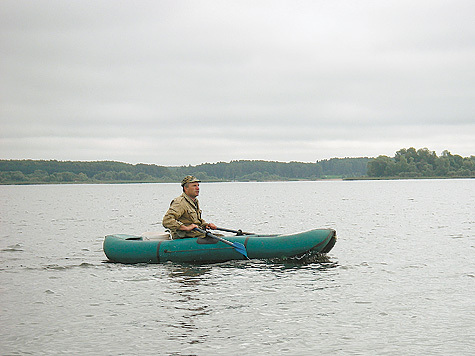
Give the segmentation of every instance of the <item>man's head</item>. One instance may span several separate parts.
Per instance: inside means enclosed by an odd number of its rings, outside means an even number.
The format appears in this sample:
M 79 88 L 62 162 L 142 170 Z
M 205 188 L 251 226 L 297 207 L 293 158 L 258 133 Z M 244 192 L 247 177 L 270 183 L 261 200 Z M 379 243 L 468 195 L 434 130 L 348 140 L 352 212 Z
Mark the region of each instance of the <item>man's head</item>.
M 189 175 L 190 176 L 187 176 L 183 179 L 181 184 L 185 193 L 186 194 L 193 199 L 197 197 L 199 194 L 199 186 L 200 180 L 193 176 Z

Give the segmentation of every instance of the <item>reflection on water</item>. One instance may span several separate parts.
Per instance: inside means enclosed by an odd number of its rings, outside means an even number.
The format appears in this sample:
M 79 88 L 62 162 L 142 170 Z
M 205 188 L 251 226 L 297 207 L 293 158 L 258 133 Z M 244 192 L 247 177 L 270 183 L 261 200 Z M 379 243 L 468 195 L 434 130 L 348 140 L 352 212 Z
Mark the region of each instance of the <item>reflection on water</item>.
M 205 330 L 200 330 L 196 322 L 202 317 L 208 315 L 208 311 L 210 306 L 209 302 L 203 301 L 199 297 L 200 290 L 199 286 L 203 280 L 206 280 L 206 276 L 211 270 L 212 266 L 200 266 L 173 264 L 168 263 L 166 267 L 168 272 L 168 277 L 169 283 L 176 285 L 175 292 L 179 297 L 174 299 L 174 304 L 173 308 L 177 311 L 177 317 L 165 326 L 172 329 L 167 335 L 169 340 L 182 340 L 190 344 L 205 343 L 209 335 Z
M 163 265 L 168 283 L 173 289 L 173 294 L 169 297 L 172 302 L 172 307 L 175 311 L 169 323 L 165 323 L 167 339 L 171 341 L 178 340 L 191 345 L 200 344 L 206 344 L 210 338 L 218 336 L 221 330 L 216 330 L 214 325 L 209 324 L 219 315 L 227 312 L 232 321 L 236 314 L 256 303 L 255 297 L 249 298 L 249 292 L 252 296 L 257 289 L 262 293 L 272 296 L 268 303 L 279 294 L 279 290 L 285 287 L 285 279 L 292 279 L 301 271 L 305 271 L 308 278 L 300 280 L 301 284 L 313 285 L 313 280 L 324 271 L 337 267 L 338 263 L 328 256 L 320 254 L 309 254 L 300 258 L 264 260 L 240 260 L 209 264 L 176 264 L 168 263 Z M 265 286 L 261 285 L 263 278 L 273 282 Z M 235 278 L 233 282 L 229 283 L 229 278 Z M 210 333 L 210 328 L 214 329 L 214 333 Z M 319 286 L 315 289 L 328 288 Z

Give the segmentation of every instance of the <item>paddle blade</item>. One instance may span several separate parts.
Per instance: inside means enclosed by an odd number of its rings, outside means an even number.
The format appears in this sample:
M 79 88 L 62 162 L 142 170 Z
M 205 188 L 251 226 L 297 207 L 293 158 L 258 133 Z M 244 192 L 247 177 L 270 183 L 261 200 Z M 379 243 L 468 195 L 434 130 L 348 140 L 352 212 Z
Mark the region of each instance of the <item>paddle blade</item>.
M 236 243 L 232 243 L 232 245 L 235 249 L 235 250 L 243 255 L 248 259 L 250 258 L 247 256 L 247 252 L 245 246 L 243 244 L 235 242 Z

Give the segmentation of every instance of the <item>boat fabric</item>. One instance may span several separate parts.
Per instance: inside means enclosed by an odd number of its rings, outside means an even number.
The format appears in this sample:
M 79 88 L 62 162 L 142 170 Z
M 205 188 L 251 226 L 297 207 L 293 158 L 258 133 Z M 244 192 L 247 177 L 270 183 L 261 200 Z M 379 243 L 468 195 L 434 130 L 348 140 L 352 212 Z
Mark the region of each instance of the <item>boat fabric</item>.
M 175 262 L 218 262 L 243 259 L 245 257 L 229 245 L 211 238 L 189 238 L 173 240 L 166 239 L 148 240 L 141 236 L 122 234 L 106 235 L 103 246 L 104 251 L 109 260 L 113 262 L 130 263 L 157 263 L 170 261 Z M 261 259 L 294 257 L 310 253 L 328 253 L 336 242 L 336 231 L 332 229 L 315 229 L 309 231 L 292 234 L 225 236 L 230 242 L 243 244 L 250 259 L 256 258 Z

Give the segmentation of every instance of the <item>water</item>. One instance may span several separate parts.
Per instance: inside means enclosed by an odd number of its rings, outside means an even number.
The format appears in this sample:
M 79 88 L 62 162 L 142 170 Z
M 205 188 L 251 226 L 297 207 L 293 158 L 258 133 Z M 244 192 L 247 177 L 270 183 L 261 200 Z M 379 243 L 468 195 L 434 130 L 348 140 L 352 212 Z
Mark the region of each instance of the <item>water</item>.
M 336 228 L 339 239 L 327 259 L 312 262 L 252 260 L 200 265 L 179 264 L 129 265 L 106 263 L 102 248 L 103 235 L 114 233 L 138 233 L 162 230 L 160 221 L 171 200 L 181 192 L 178 184 L 0 186 L 0 354 L 7 355 L 313 355 L 321 353 L 333 355 L 472 355 L 475 348 L 474 265 L 475 180 L 409 180 L 405 181 L 337 181 L 269 183 L 202 183 L 200 201 L 206 219 L 223 227 L 264 233 L 295 232 L 318 227 Z

